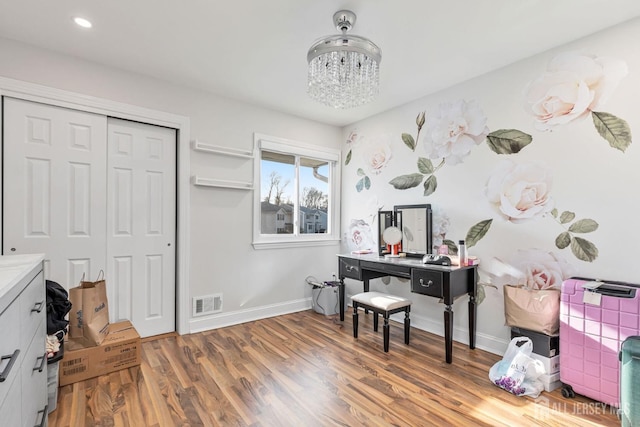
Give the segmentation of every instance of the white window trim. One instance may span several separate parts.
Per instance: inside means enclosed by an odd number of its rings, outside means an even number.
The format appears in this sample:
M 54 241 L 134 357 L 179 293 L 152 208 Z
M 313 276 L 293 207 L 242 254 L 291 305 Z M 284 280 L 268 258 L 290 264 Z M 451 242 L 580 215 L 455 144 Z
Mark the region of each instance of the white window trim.
M 253 239 L 253 248 L 258 249 L 269 249 L 308 246 L 338 245 L 340 241 L 340 214 L 341 150 L 315 146 L 291 140 L 258 133 L 254 133 L 254 192 Z M 296 155 L 324 159 L 333 162 L 330 170 L 331 182 L 330 191 L 331 197 L 327 221 L 330 233 L 324 234 L 311 234 L 293 235 L 289 234 L 267 235 L 261 234 L 261 149 L 290 153 Z

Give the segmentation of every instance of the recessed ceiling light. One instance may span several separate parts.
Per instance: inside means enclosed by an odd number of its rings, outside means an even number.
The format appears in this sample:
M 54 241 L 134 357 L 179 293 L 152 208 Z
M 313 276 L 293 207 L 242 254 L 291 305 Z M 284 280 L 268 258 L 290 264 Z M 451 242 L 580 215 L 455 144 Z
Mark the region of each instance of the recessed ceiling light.
M 73 19 L 76 24 L 81 27 L 86 28 L 90 28 L 92 27 L 92 23 L 88 20 L 84 18 L 80 17 L 74 17 Z

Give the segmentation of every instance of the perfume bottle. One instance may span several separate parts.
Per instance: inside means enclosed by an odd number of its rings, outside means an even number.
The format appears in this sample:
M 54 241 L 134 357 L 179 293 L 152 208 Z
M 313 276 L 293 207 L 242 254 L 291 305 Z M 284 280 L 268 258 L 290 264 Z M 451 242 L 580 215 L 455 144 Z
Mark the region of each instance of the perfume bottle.
M 467 266 L 468 264 L 468 257 L 466 245 L 464 240 L 459 240 L 458 250 L 459 262 L 460 267 Z

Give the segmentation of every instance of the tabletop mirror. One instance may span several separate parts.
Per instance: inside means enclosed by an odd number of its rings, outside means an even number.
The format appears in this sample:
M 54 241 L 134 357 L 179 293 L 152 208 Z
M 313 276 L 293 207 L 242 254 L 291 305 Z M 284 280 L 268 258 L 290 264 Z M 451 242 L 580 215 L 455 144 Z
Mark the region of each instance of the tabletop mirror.
M 433 253 L 432 222 L 432 210 L 430 204 L 418 204 L 414 205 L 398 205 L 394 206 L 394 216 L 396 220 L 396 226 L 401 230 L 402 234 L 401 251 L 405 253 L 407 257 L 418 257 L 422 258 L 425 254 Z

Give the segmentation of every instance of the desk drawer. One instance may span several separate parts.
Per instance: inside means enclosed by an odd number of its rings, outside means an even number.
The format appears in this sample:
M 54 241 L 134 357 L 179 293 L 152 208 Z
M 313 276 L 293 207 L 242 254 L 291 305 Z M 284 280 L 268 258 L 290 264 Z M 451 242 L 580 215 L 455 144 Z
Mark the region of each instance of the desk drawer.
M 355 259 L 343 258 L 339 258 L 339 271 L 340 277 L 350 278 L 357 280 L 362 280 L 362 275 L 360 267 L 360 261 Z
M 442 298 L 443 296 L 443 273 L 438 271 L 433 271 L 417 269 L 413 268 L 411 275 L 411 287 L 412 292 Z

